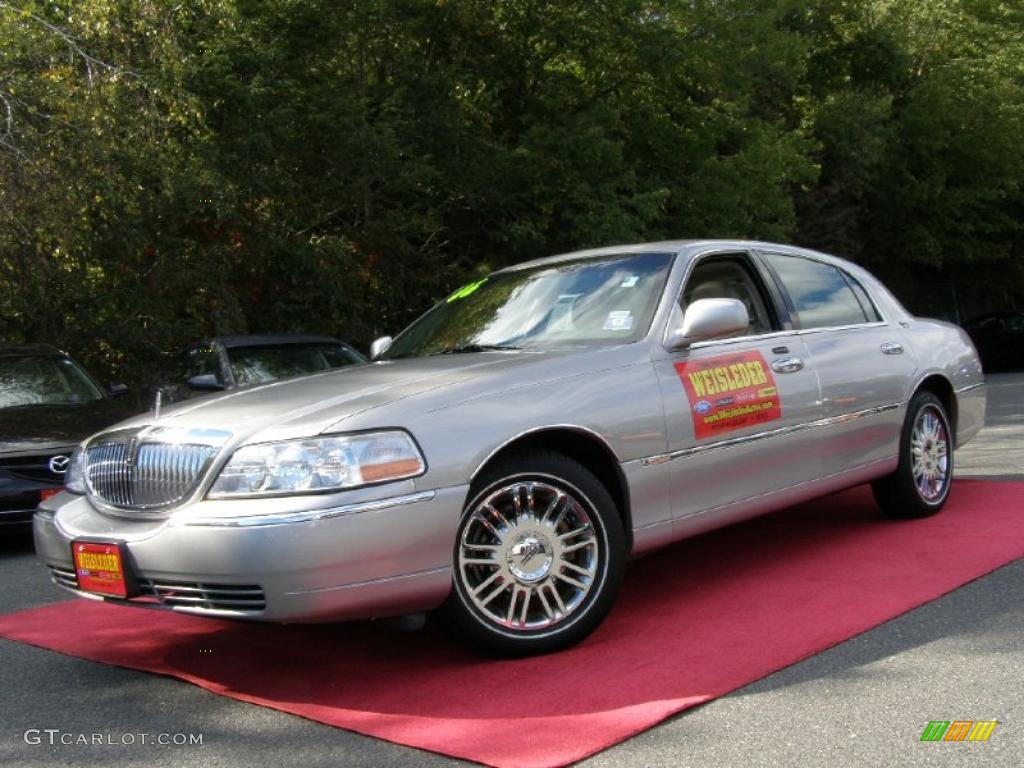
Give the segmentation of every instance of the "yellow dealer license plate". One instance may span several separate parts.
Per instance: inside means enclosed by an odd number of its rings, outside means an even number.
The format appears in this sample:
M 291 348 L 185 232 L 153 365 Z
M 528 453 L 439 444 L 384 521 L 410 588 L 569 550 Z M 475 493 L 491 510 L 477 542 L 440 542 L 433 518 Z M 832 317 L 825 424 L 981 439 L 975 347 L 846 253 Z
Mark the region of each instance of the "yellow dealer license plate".
M 122 597 L 127 597 L 127 586 L 121 553 L 117 544 L 82 542 L 73 542 L 72 552 L 79 589 L 87 592 Z

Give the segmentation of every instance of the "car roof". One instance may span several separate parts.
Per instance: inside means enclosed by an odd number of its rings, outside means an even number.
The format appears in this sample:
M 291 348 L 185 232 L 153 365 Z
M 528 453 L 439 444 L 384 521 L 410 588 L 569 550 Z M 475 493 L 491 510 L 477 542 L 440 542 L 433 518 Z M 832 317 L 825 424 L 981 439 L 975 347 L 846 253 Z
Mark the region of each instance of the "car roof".
M 233 348 L 257 346 L 274 346 L 292 344 L 310 344 L 314 343 L 343 344 L 339 339 L 330 336 L 310 334 L 265 334 L 261 335 L 236 335 L 208 337 L 190 346 L 218 343 L 229 349 Z
M 495 273 L 512 272 L 544 265 L 561 263 L 567 261 L 633 253 L 643 253 L 662 252 L 675 254 L 689 246 L 702 241 L 692 240 L 671 240 L 636 244 L 610 246 L 563 253 L 531 260 L 506 267 L 496 271 Z
M 0 356 L 5 357 L 45 356 L 49 357 L 54 356 L 66 357 L 66 354 L 57 348 L 49 344 L 39 343 L 13 344 L 12 343 L 0 343 Z
M 495 274 L 584 259 L 635 253 L 669 253 L 676 254 L 689 250 L 701 250 L 710 248 L 735 249 L 763 249 L 784 250 L 789 253 L 805 255 L 823 259 L 839 265 L 850 264 L 845 260 L 832 255 L 792 245 L 753 240 L 735 239 L 679 239 L 633 244 L 616 245 L 565 253 L 531 260 L 497 270 Z

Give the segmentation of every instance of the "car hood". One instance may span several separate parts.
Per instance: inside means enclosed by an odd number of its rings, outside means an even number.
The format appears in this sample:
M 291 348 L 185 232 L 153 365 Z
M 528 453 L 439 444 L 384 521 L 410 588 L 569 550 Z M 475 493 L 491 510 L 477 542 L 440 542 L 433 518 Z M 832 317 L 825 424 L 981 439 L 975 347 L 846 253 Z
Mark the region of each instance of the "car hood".
M 16 454 L 38 452 L 75 445 L 92 434 L 123 418 L 126 414 L 126 405 L 108 398 L 81 404 L 37 405 L 23 407 L 0 408 L 0 454 Z
M 140 427 L 158 423 L 162 426 L 187 429 L 219 429 L 232 432 L 232 443 L 288 439 L 340 429 L 339 422 L 369 409 L 444 389 L 451 403 L 508 387 L 510 380 L 520 384 L 552 377 L 548 364 L 559 358 L 580 355 L 582 359 L 591 359 L 577 350 L 558 351 L 482 352 L 385 361 L 347 367 L 305 377 L 283 380 L 186 401 L 164 410 L 157 423 L 150 413 L 124 423 L 122 427 Z M 401 426 L 389 422 L 383 415 L 380 427 Z

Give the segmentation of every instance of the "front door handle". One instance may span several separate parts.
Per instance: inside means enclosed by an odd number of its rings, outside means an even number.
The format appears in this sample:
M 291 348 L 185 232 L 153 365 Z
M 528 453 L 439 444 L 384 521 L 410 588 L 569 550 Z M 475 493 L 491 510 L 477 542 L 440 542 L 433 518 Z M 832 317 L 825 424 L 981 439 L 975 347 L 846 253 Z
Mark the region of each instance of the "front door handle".
M 799 357 L 790 357 L 773 360 L 770 364 L 771 368 L 776 372 L 781 373 L 787 373 L 799 371 L 804 367 L 804 363 Z
M 904 353 L 904 348 L 900 343 L 892 341 L 881 343 L 880 348 L 883 354 L 892 355 L 898 355 Z

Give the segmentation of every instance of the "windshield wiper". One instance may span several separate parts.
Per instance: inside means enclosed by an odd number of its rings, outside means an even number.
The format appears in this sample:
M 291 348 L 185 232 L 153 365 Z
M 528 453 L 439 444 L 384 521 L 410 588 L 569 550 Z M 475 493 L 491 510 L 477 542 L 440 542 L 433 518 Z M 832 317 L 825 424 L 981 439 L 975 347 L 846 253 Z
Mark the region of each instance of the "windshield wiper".
M 426 356 L 483 352 L 488 351 L 500 351 L 517 350 L 521 348 L 510 345 L 474 344 L 465 344 L 447 348 L 431 353 Z

